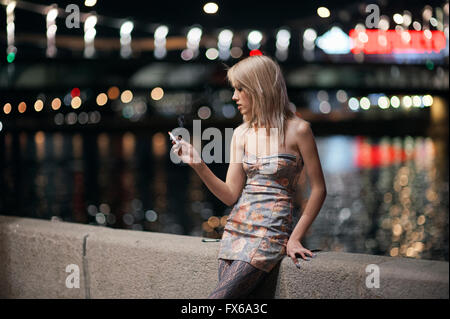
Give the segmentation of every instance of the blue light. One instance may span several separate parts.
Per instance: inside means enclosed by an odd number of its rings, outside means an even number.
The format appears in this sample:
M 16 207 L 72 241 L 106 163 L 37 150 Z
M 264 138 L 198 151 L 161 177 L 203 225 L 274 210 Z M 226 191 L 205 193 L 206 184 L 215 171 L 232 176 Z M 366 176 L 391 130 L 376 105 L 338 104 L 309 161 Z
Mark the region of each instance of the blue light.
M 327 54 L 349 54 L 352 47 L 352 42 L 351 38 L 338 27 L 332 27 L 331 29 L 321 36 L 316 39 L 316 45 L 323 50 Z

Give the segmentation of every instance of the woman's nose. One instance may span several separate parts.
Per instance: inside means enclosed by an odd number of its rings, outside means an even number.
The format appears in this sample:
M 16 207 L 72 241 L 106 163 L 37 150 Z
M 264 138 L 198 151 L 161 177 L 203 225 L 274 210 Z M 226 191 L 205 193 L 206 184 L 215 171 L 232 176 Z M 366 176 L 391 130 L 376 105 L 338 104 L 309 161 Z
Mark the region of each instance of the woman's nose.
M 233 101 L 237 101 L 238 100 L 238 96 L 236 92 L 234 92 L 232 98 Z

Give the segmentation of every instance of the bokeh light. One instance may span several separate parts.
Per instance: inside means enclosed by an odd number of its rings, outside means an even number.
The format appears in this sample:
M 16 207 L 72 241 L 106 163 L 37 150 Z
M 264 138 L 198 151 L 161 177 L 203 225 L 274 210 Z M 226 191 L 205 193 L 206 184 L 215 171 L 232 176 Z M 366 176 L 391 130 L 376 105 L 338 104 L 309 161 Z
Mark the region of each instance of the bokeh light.
M 58 98 L 54 98 L 51 103 L 51 106 L 53 110 L 58 110 L 61 106 L 61 100 Z
M 162 99 L 164 95 L 164 90 L 160 87 L 156 87 L 152 89 L 151 94 L 150 94 L 152 99 L 157 101 Z
M 322 18 L 326 18 L 330 16 L 330 10 L 328 8 L 324 7 L 319 7 L 317 10 L 317 14 Z
M 213 2 L 207 2 L 203 7 L 204 12 L 208 14 L 213 14 L 217 13 L 217 12 L 219 8 L 217 4 Z
M 120 97 L 122 102 L 125 103 L 130 103 L 133 98 L 133 94 L 130 90 L 126 90 L 124 91 L 123 91 Z
M 105 93 L 101 93 L 97 95 L 96 100 L 97 105 L 102 106 L 104 106 L 108 101 L 108 97 Z
M 26 111 L 27 107 L 26 103 L 24 102 L 20 102 L 18 106 L 18 109 L 19 113 L 24 113 Z
M 107 92 L 107 95 L 109 99 L 114 100 L 118 98 L 120 94 L 120 91 L 118 87 L 114 86 L 113 86 L 109 88 Z
M 3 107 L 3 112 L 6 114 L 10 114 L 12 110 L 12 105 L 9 103 L 5 103 Z
M 82 102 L 81 98 L 79 96 L 75 96 L 72 100 L 71 102 L 71 106 L 73 109 L 77 109 L 81 107 Z
M 34 108 L 36 111 L 37 112 L 43 111 L 42 110 L 44 106 L 44 102 L 42 100 L 38 99 L 35 103 L 34 106 Z

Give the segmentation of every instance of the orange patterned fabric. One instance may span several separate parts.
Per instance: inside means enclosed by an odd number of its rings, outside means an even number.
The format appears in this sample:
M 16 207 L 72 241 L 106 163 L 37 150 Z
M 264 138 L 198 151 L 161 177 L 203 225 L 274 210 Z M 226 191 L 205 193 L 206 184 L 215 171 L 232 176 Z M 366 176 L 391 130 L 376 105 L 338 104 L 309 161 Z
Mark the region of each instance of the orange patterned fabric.
M 302 157 L 297 159 L 296 155 L 284 153 L 262 157 L 258 157 L 245 151 L 243 159 L 243 168 L 247 176 L 247 180 L 241 195 L 232 210 L 227 220 L 221 242 L 218 258 L 223 259 L 244 261 L 261 270 L 268 272 L 281 260 L 286 253 L 286 245 L 293 228 L 292 222 L 293 204 L 293 196 L 303 165 Z

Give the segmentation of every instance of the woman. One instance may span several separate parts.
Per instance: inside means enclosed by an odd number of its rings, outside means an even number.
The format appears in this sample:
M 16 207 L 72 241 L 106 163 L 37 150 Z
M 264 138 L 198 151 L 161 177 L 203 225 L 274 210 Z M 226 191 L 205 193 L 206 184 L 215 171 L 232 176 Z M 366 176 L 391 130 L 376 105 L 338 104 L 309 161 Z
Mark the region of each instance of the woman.
M 326 188 L 314 137 L 309 123 L 299 118 L 290 110 L 285 82 L 278 64 L 266 56 L 252 56 L 240 61 L 228 70 L 227 75 L 229 81 L 234 89 L 233 99 L 243 117 L 243 123 L 234 131 L 231 143 L 230 161 L 225 182 L 215 176 L 202 160 L 192 145 L 183 140 L 172 148 L 182 161 L 189 164 L 197 173 L 212 193 L 227 205 L 234 205 L 224 230 L 219 253 L 219 281 L 215 290 L 210 294 L 209 298 L 240 298 L 248 296 L 259 282 L 269 273 L 286 254 L 287 254 L 298 267 L 297 255 L 306 260 L 315 255 L 300 243 L 307 230 L 319 212 L 326 195 Z M 292 230 L 293 193 L 304 165 L 311 184 L 311 195 L 296 226 Z

